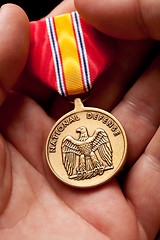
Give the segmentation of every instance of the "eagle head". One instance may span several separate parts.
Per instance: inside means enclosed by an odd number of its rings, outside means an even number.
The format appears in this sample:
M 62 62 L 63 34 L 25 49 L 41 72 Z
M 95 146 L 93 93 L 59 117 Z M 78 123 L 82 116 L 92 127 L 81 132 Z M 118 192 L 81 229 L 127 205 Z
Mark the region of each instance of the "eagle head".
M 89 135 L 88 137 L 88 132 L 86 128 L 87 127 L 82 127 L 84 126 L 77 128 L 76 131 L 78 133 L 80 133 L 79 139 L 80 141 L 84 141 L 88 139 Z

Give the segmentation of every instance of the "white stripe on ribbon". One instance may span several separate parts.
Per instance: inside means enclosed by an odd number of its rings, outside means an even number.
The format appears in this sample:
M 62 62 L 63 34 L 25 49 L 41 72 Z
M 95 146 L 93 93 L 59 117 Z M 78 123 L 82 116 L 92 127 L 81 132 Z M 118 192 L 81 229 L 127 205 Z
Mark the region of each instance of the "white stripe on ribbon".
M 79 14 L 76 12 L 72 12 L 73 25 L 75 30 L 76 36 L 77 41 L 80 55 L 81 65 L 82 63 L 82 68 L 84 83 L 87 92 L 88 91 L 91 89 L 91 85 L 90 76 L 88 60 L 87 55 L 86 49 L 84 41 L 83 33 L 80 21 Z
M 62 71 L 62 67 L 61 63 L 60 54 L 56 37 L 55 29 L 54 27 L 52 18 L 47 18 L 46 21 L 47 28 L 50 42 L 52 53 L 55 68 L 56 76 L 56 77 L 58 89 L 59 94 L 67 96 L 65 91 L 63 75 Z

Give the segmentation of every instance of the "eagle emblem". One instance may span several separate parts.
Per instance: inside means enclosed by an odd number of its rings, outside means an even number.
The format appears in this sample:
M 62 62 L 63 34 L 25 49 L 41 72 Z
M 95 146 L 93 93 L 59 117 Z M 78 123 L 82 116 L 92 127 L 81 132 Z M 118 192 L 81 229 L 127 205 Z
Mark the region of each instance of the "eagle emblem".
M 82 126 L 75 131 L 80 134 L 78 140 L 77 140 L 70 136 L 67 136 L 63 139 L 61 148 L 62 150 L 62 161 L 65 169 L 68 175 L 69 179 L 80 180 L 89 179 L 97 175 L 101 175 L 107 170 L 114 168 L 112 161 L 112 157 L 113 153 L 111 145 L 109 138 L 107 134 L 103 129 L 99 129 L 95 130 L 92 136 L 89 136 L 87 128 Z

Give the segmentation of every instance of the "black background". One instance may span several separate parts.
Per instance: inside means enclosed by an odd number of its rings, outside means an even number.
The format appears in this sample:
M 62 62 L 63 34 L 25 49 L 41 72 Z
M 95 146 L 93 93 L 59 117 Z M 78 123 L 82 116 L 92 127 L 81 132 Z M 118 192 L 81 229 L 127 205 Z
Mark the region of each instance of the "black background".
M 43 17 L 48 14 L 51 10 L 61 2 L 61 0 L 31 0 L 14 0 L 9 2 L 9 3 L 13 3 L 18 5 L 23 8 L 25 12 L 26 12 L 28 16 L 30 21 L 37 20 Z M 8 1 L 4 0 L 0 0 L 0 6 L 6 3 L 8 3 Z

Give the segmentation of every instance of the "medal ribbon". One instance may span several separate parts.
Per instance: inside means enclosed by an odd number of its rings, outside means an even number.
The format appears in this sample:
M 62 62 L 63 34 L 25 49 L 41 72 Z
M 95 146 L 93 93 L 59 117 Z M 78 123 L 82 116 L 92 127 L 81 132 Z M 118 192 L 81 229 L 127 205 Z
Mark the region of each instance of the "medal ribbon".
M 47 18 L 44 20 L 35 21 L 30 23 L 31 31 L 31 41 L 29 54 L 27 67 L 29 73 L 35 78 L 43 82 L 63 96 L 81 94 L 90 90 L 94 82 L 98 77 L 103 72 L 107 69 L 113 60 L 114 52 L 112 44 L 110 39 L 92 27 L 81 18 L 77 12 L 70 13 L 51 18 Z

